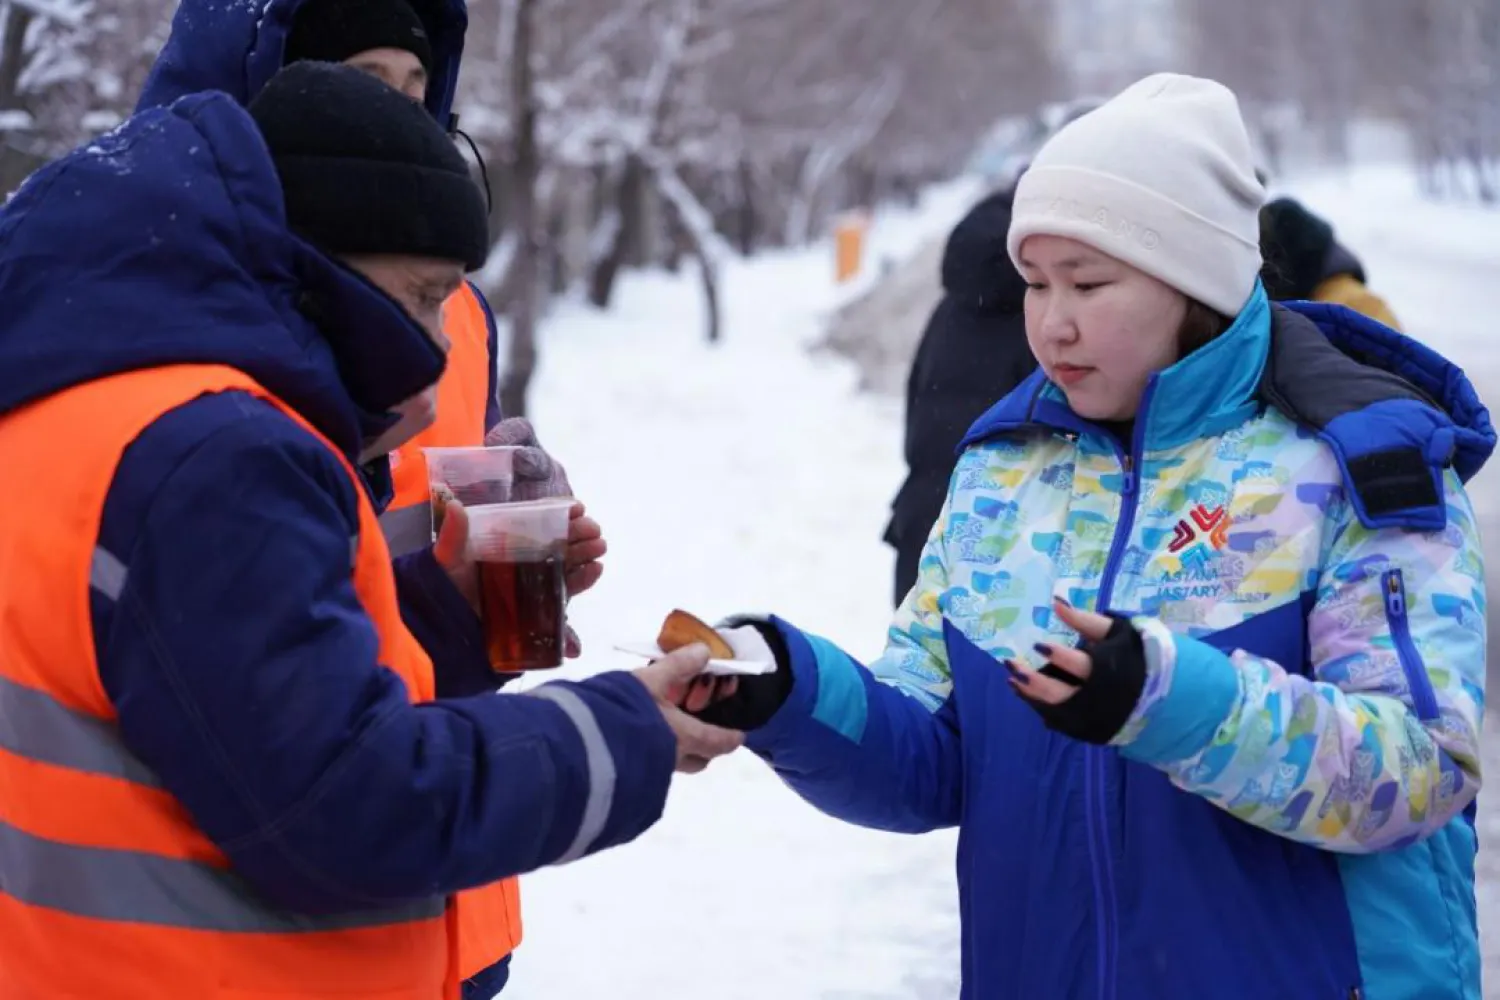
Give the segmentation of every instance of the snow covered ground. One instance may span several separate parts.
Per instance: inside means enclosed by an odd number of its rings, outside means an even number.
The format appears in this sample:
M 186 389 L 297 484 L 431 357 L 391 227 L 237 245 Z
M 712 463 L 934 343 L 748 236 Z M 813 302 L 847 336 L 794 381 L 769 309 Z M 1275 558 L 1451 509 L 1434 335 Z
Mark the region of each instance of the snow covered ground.
M 587 653 L 565 676 L 636 664 L 610 649 L 614 642 L 651 637 L 663 614 L 678 605 L 708 617 L 744 610 L 773 610 L 868 657 L 879 650 L 888 613 L 892 555 L 879 541 L 889 501 L 900 479 L 900 401 L 856 393 L 857 377 L 843 361 L 805 351 L 832 310 L 856 289 L 833 287 L 827 245 L 734 265 L 726 276 L 726 342 L 716 349 L 701 343 L 701 304 L 692 274 L 629 276 L 608 315 L 567 303 L 548 320 L 534 411 L 545 444 L 567 462 L 575 489 L 605 526 L 611 545 L 604 581 L 573 610 Z M 952 833 L 907 838 L 859 830 L 822 817 L 793 797 L 758 763 L 742 753 L 693 778 L 679 778 L 663 821 L 634 845 L 523 880 L 526 935 L 506 998 L 863 1000 L 955 997 L 959 983 Z M 1380 172 L 1305 184 L 1298 189 L 1367 260 L 1374 284 L 1416 335 L 1500 382 L 1500 351 L 1488 346 L 1500 309 L 1500 215 L 1422 205 L 1399 175 Z M 879 216 L 872 236 L 872 259 L 900 255 L 948 229 L 978 191 L 960 181 L 931 193 L 919 210 Z

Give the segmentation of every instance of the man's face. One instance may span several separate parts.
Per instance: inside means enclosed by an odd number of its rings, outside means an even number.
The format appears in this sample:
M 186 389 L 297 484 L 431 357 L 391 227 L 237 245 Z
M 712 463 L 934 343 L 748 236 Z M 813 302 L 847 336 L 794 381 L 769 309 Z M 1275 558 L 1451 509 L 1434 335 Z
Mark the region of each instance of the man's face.
M 404 50 L 393 48 L 378 48 L 361 52 L 346 60 L 345 64 L 375 77 L 418 103 L 425 102 L 429 80 L 427 72 L 415 54 Z
M 450 345 L 443 331 L 443 306 L 462 284 L 465 271 L 462 263 L 433 258 L 402 255 L 348 255 L 343 258 L 345 263 L 399 304 L 405 311 L 445 352 Z
M 351 255 L 344 258 L 344 262 L 395 301 L 431 338 L 446 354 L 451 343 L 443 331 L 443 306 L 463 282 L 465 271 L 461 263 L 430 258 L 390 255 Z M 402 420 L 376 441 L 369 444 L 361 455 L 361 461 L 367 461 L 400 447 L 432 424 L 436 415 L 436 387 L 434 386 L 396 408 Z

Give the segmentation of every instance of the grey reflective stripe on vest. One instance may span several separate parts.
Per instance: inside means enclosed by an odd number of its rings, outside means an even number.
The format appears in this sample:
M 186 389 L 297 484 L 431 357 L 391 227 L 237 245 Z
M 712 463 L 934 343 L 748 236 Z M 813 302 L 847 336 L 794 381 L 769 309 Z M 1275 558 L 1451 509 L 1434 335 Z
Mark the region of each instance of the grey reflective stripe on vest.
M 589 790 L 579 829 L 573 842 L 555 864 L 562 864 L 581 858 L 604 831 L 612 807 L 617 777 L 616 766 L 602 732 L 592 712 L 579 696 L 566 688 L 554 685 L 545 685 L 526 693 L 552 701 L 562 709 L 578 731 L 585 750 L 589 782 Z
M 26 903 L 92 919 L 163 925 L 209 931 L 293 933 L 383 926 L 437 917 L 447 904 L 441 896 L 391 908 L 324 917 L 310 917 L 278 911 L 264 902 L 234 873 L 207 864 L 131 851 L 78 846 L 40 838 L 0 820 L 0 892 Z M 114 724 L 67 707 L 48 694 L 0 676 L 0 748 L 15 756 L 79 772 L 123 780 L 147 788 L 160 787 L 157 777 L 125 747 Z
M 0 747 L 17 756 L 81 772 L 118 778 L 149 787 L 159 787 L 155 774 L 126 749 L 112 723 L 71 709 L 45 693 L 0 676 Z
M 126 566 L 114 555 L 102 547 L 95 547 L 91 558 L 90 573 L 90 586 L 113 601 L 117 601 L 124 589 L 128 573 Z
M 262 901 L 232 872 L 201 863 L 134 852 L 77 846 L 38 838 L 0 820 L 0 891 L 26 904 L 96 920 L 135 923 L 228 933 L 311 933 L 377 927 L 435 918 L 445 913 L 446 899 L 436 897 L 396 908 L 317 917 L 275 910 Z
M 419 503 L 414 505 L 390 509 L 380 516 L 380 524 L 393 558 L 409 554 L 432 544 L 432 515 L 428 503 Z

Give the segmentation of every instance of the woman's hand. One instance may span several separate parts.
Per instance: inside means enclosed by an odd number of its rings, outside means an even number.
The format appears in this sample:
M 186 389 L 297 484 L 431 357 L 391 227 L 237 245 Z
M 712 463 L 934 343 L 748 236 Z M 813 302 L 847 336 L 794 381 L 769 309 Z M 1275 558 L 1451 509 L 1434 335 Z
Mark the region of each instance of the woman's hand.
M 1014 690 L 1036 710 L 1049 728 L 1082 741 L 1100 745 L 1108 744 L 1129 720 L 1144 688 L 1147 666 L 1142 638 L 1127 618 L 1079 610 L 1060 600 L 1054 602 L 1054 611 L 1062 621 L 1081 635 L 1078 649 L 1038 643 L 1035 650 L 1046 659 L 1046 665 L 1036 671 L 1025 669 L 1010 660 L 1005 661 Z
M 1036 651 L 1047 659 L 1047 666 L 1033 672 L 1017 672 L 1018 668 L 1012 670 L 1012 684 L 1030 700 L 1058 705 L 1073 697 L 1093 674 L 1092 656 L 1082 648 L 1056 647 L 1046 643 L 1036 645 Z M 1115 620 L 1093 612 L 1079 610 L 1060 601 L 1054 601 L 1054 611 L 1064 623 L 1078 632 L 1085 644 L 1104 640 Z

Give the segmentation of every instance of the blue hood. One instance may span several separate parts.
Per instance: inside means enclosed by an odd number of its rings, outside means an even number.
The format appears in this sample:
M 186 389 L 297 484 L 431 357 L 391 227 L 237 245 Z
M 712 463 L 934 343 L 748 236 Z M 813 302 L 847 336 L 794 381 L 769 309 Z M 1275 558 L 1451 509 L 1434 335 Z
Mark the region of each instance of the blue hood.
M 223 94 L 208 93 L 136 115 L 118 129 L 37 171 L 0 213 L 0 415 L 69 387 L 120 372 L 179 363 L 222 364 L 243 371 L 293 407 L 351 455 L 357 454 L 361 439 L 391 424 L 390 409 L 440 378 L 444 355 L 392 299 L 296 238 L 286 227 L 279 181 L 267 150 L 249 114 Z
M 306 0 L 182 0 L 173 21 L 170 35 L 145 84 L 137 110 L 166 106 L 181 97 L 206 90 L 224 91 L 242 105 L 247 105 L 282 66 L 286 40 L 294 15 Z M 408 0 L 428 31 L 435 64 L 426 104 L 439 123 L 447 129 L 456 89 L 467 23 L 466 0 Z
M 1413 401 L 1429 413 L 1430 442 L 1427 449 L 1432 459 L 1448 459 L 1462 480 L 1468 482 L 1490 458 L 1498 440 L 1488 411 L 1464 370 L 1427 346 L 1346 306 L 1326 303 L 1294 302 L 1283 304 L 1291 311 L 1314 322 L 1323 336 L 1345 356 L 1370 369 L 1396 376 L 1421 393 L 1422 399 Z M 1305 391 L 1309 401 L 1316 397 L 1326 412 L 1317 414 L 1326 423 L 1396 399 L 1395 385 L 1383 394 L 1367 380 L 1362 393 L 1356 379 L 1342 378 L 1333 386 L 1318 383 L 1321 372 L 1307 370 L 1298 356 L 1296 370 L 1284 373 L 1283 380 L 1298 379 L 1308 382 Z

